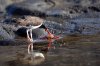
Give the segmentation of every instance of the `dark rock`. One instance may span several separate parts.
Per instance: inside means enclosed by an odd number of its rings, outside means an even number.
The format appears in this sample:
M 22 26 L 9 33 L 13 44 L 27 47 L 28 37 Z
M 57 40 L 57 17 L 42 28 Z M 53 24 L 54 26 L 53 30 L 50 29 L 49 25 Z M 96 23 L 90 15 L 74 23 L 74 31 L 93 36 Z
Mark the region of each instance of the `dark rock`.
M 9 5 L 13 4 L 11 3 L 20 2 L 24 0 L 0 0 L 0 12 L 5 12 L 5 8 Z
M 52 6 L 47 4 L 42 0 L 33 0 L 35 1 L 31 0 L 27 0 L 29 1 L 25 1 L 20 3 L 13 4 L 8 6 L 6 9 L 8 13 L 8 14 L 15 15 L 28 15 L 41 16 L 45 16 L 45 13 L 44 12 Z
M 100 30 L 100 22 L 99 24 L 100 20 L 99 18 L 76 18 L 78 19 L 74 19 L 70 21 L 76 23 L 78 28 L 77 27 L 75 31 L 79 32 L 81 33 L 80 34 L 88 35 L 99 34 Z M 74 28 L 75 28 L 75 27 L 74 26 Z M 80 31 L 81 31 L 82 32 L 80 32 Z
M 25 32 L 27 32 L 27 28 L 23 27 L 21 28 L 19 28 L 16 32 L 15 30 L 15 34 L 17 34 L 19 36 L 23 37 L 27 37 L 27 33 Z
M 90 6 L 88 8 L 93 11 L 100 12 L 100 7 Z
M 0 0 L 0 11 L 3 12 L 5 11 L 6 6 L 7 6 L 12 3 L 11 2 L 10 0 Z
M 8 40 L 12 39 L 13 40 L 15 36 L 14 31 L 15 27 L 11 25 L 3 24 L 0 23 L 0 35 L 2 38 L 0 40 L 7 39 Z
M 97 12 L 98 12 L 99 9 L 97 5 L 96 7 L 95 4 L 99 4 L 99 2 L 100 1 L 96 0 L 94 4 L 93 2 L 95 1 L 91 0 L 87 1 L 88 0 L 81 0 L 83 1 L 79 0 L 69 0 L 71 1 L 65 0 L 33 0 L 35 1 L 31 0 L 28 0 L 23 2 L 17 3 L 15 5 L 15 3 L 8 6 L 6 9 L 9 15 L 30 15 L 42 17 L 48 18 L 46 17 L 52 17 L 56 18 L 54 17 L 58 18 L 59 17 L 61 19 L 66 17 L 73 18 L 80 15 L 80 14 L 92 12 L 95 10 Z M 92 4 L 92 8 L 90 7 Z M 94 8 L 95 5 L 95 9 Z
M 14 15 L 19 16 L 28 15 L 32 15 L 36 16 L 45 17 L 45 13 L 44 13 L 40 11 L 34 10 L 32 11 L 24 8 L 18 7 L 15 6 L 15 5 L 11 5 L 6 8 L 6 9 L 8 13 L 8 15 Z

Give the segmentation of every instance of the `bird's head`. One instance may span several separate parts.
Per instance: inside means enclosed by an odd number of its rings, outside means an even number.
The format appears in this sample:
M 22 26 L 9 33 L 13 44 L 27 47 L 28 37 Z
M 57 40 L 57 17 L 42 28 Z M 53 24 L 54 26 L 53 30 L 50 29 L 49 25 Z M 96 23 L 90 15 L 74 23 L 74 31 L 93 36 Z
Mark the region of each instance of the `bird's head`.
M 41 28 L 45 29 L 45 30 L 48 34 L 47 38 L 54 39 L 60 38 L 58 36 L 54 36 L 54 34 L 52 34 L 46 26 L 42 24 L 39 28 Z

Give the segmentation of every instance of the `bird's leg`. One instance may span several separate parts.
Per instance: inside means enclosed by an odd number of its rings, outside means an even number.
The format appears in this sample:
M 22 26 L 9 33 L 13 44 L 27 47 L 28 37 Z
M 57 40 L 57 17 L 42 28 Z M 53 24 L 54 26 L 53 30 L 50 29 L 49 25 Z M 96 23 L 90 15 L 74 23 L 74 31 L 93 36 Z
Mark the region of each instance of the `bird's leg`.
M 28 54 L 31 54 L 29 53 L 33 52 L 33 43 L 32 43 L 28 45 Z
M 32 34 L 32 30 L 31 28 L 30 32 L 31 44 L 31 52 L 33 52 L 33 39 Z
M 27 33 L 27 37 L 31 43 L 32 41 L 33 43 L 32 31 L 32 29 L 31 29 L 30 30 L 29 29 Z
M 52 38 L 55 36 L 51 33 L 50 33 L 48 29 L 46 29 L 44 30 L 48 33 L 47 38 L 49 42 L 48 46 L 48 50 L 50 48 L 52 43 Z
M 28 41 L 30 41 L 29 30 L 28 28 L 27 33 L 27 37 Z M 28 47 L 28 54 L 30 54 L 30 48 L 31 44 L 29 44 Z
M 32 29 L 29 30 L 28 28 L 27 32 L 27 36 L 28 40 L 32 43 L 28 45 L 28 54 L 30 54 L 30 51 L 33 52 L 33 42 L 32 33 Z
M 27 38 L 30 42 L 31 40 L 29 33 L 30 30 L 28 28 L 27 33 Z
M 52 39 L 50 38 L 48 38 L 49 43 L 48 44 L 48 49 L 52 48 L 55 49 L 55 46 L 51 46 L 52 44 Z
M 47 28 L 46 31 L 48 34 L 47 38 L 48 38 L 49 43 L 48 46 L 48 50 L 51 46 L 52 42 L 53 39 L 57 39 L 56 40 L 60 37 L 58 36 L 54 36 Z M 55 49 L 55 46 L 52 47 Z
M 51 38 L 48 38 L 49 44 L 48 45 L 48 49 L 50 49 L 52 42 Z
M 28 47 L 28 54 L 30 54 L 30 50 L 31 44 L 29 44 Z

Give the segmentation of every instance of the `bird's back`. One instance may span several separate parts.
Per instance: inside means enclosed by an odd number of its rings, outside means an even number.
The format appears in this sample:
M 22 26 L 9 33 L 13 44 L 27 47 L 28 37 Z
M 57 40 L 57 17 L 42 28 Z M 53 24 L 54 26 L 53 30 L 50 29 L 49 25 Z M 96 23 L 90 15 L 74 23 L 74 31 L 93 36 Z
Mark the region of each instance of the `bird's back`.
M 25 26 L 30 25 L 37 26 L 43 23 L 44 20 L 38 17 L 32 16 L 24 16 L 24 18 L 21 18 L 17 19 L 17 21 L 20 25 Z

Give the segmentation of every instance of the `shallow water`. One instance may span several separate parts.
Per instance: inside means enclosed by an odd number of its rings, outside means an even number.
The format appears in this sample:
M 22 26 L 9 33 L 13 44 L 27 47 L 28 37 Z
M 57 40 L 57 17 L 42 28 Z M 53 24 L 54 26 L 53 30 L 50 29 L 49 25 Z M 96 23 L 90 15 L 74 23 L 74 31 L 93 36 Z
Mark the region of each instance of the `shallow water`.
M 51 48 L 46 54 L 45 52 L 45 61 L 41 62 L 42 63 L 37 63 L 36 66 L 52 66 L 50 65 L 55 66 L 100 66 L 100 35 L 84 36 L 80 35 L 82 36 L 78 36 L 72 35 L 74 36 L 67 36 L 62 39 L 57 41 L 52 44 L 57 47 L 55 49 Z M 34 66 L 34 64 L 23 64 L 23 63 L 19 61 L 19 59 L 25 57 L 26 54 L 27 56 L 27 47 L 26 45 L 23 45 L 19 46 L 0 46 L 0 66 Z

